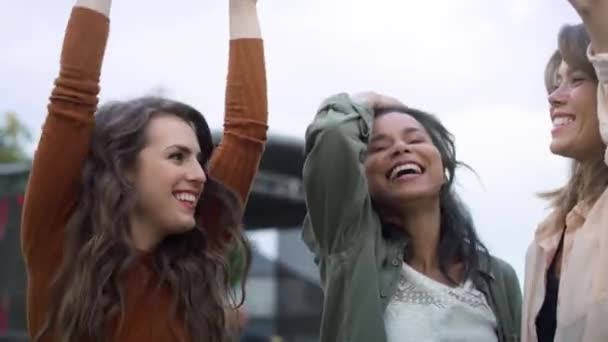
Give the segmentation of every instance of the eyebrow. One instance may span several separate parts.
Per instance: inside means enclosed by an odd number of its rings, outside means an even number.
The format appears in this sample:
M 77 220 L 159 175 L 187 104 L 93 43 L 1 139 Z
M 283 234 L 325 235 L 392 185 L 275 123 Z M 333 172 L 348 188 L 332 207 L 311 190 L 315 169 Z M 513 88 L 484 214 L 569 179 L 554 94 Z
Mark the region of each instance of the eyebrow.
M 177 149 L 181 152 L 187 154 L 194 154 L 192 149 L 184 145 L 179 144 L 175 144 L 166 148 L 165 150 L 168 150 L 173 148 Z M 199 158 L 203 155 L 202 154 L 199 150 L 196 154 L 197 158 Z
M 404 129 L 401 132 L 407 134 L 420 133 L 424 132 L 422 130 L 416 127 L 408 127 Z M 380 140 L 388 139 L 389 137 L 386 135 L 382 134 L 378 134 L 378 135 L 373 136 L 370 141 L 370 143 Z
M 555 79 L 561 79 L 565 76 L 571 76 L 574 74 L 582 74 L 586 77 L 588 77 L 589 76 L 587 72 L 581 69 L 568 68 L 564 74 L 560 73 L 559 70 L 555 72 Z

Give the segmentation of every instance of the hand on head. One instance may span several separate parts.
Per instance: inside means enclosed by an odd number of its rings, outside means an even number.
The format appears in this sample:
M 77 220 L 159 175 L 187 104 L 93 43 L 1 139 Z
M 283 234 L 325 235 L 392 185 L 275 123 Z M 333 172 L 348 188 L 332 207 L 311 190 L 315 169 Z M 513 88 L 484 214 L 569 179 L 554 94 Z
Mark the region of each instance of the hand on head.
M 399 106 L 406 106 L 403 103 L 395 98 L 381 94 L 371 91 L 367 91 L 354 94 L 352 98 L 354 101 L 366 106 L 368 106 L 373 109 L 379 109 L 388 107 Z
M 591 45 L 595 53 L 608 53 L 608 0 L 568 0 L 572 7 L 577 11 L 585 25 L 587 31 L 591 39 Z

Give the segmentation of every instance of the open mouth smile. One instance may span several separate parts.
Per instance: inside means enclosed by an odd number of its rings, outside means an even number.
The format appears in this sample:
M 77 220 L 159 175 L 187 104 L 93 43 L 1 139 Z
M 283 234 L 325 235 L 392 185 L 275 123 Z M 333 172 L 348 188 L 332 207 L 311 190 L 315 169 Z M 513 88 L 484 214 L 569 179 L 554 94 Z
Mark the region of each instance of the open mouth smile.
M 391 168 L 386 175 L 387 179 L 392 182 L 403 181 L 418 177 L 419 176 L 424 173 L 425 170 L 423 166 L 415 162 L 407 162 L 399 163 Z

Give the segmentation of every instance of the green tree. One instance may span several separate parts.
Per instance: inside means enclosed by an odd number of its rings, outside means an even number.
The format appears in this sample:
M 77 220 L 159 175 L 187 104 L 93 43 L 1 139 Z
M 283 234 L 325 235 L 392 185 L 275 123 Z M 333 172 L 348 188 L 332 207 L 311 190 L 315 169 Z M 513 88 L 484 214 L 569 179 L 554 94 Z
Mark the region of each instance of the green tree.
M 0 124 L 0 163 L 9 163 L 27 160 L 28 156 L 25 150 L 26 144 L 30 142 L 32 138 L 31 132 L 29 130 L 19 119 L 18 115 L 14 112 L 7 112 L 2 119 L 4 120 Z

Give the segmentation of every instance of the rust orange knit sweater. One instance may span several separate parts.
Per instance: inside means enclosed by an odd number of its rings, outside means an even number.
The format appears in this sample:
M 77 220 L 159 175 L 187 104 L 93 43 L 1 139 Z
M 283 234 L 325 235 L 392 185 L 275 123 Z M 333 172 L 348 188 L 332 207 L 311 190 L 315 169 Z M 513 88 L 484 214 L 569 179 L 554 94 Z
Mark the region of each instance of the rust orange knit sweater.
M 61 69 L 50 98 L 48 113 L 34 160 L 25 200 L 22 224 L 22 247 L 28 271 L 27 309 L 30 336 L 36 336 L 43 327 L 51 301 L 49 287 L 61 262 L 64 239 L 64 228 L 79 199 L 77 193 L 81 170 L 86 157 L 91 137 L 99 90 L 99 77 L 109 30 L 109 21 L 104 15 L 85 8 L 74 7 L 67 28 L 61 58 Z M 245 203 L 258 167 L 266 138 L 267 122 L 266 84 L 263 45 L 262 39 L 238 39 L 230 41 L 229 67 L 226 96 L 224 137 L 211 159 L 209 174 L 235 191 Z M 108 332 L 107 339 L 113 341 L 175 341 L 172 329 L 183 337 L 185 330 L 181 323 L 170 320 L 172 293 L 168 290 L 156 291 L 144 280 L 153 274 L 143 262 L 125 278 L 126 305 L 122 330 Z M 56 341 L 52 332 L 43 336 L 43 341 Z

